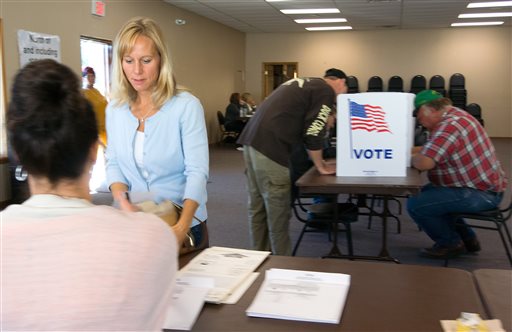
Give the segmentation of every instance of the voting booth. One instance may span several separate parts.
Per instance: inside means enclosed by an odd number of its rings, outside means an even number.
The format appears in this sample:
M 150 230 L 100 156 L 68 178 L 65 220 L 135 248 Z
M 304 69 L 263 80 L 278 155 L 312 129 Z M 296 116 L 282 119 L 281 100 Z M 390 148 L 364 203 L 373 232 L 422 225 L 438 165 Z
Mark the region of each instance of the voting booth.
M 410 165 L 411 150 L 414 140 L 414 128 L 415 120 L 412 115 L 414 108 L 413 103 L 415 95 L 410 93 L 380 92 L 369 92 L 371 93 L 345 94 L 337 96 L 337 163 L 336 176 L 392 176 L 397 177 L 406 176 L 406 170 Z

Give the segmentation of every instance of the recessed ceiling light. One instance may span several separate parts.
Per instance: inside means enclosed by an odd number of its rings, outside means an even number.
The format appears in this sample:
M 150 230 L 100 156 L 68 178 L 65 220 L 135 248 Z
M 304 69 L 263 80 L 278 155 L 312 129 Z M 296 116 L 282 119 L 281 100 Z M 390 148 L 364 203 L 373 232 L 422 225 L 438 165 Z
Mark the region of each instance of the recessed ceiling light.
M 461 14 L 457 17 L 460 18 L 481 18 L 500 17 L 512 17 L 512 12 L 497 12 L 493 13 L 477 13 L 465 14 Z
M 503 21 L 496 21 L 492 22 L 470 22 L 456 23 L 452 23 L 451 25 L 452 27 L 465 26 L 487 26 L 496 25 L 500 25 L 504 23 Z
M 321 31 L 338 30 L 350 30 L 353 28 L 350 26 L 332 26 L 330 27 L 306 27 L 305 29 L 309 31 Z
M 501 7 L 512 6 L 512 1 L 497 1 L 493 2 L 483 2 L 469 3 L 467 7 L 468 8 L 477 8 L 496 7 Z
M 313 23 L 331 23 L 342 22 L 346 22 L 348 21 L 344 18 L 325 18 L 323 19 L 298 19 L 294 20 L 295 22 L 300 24 Z
M 335 8 L 321 8 L 317 9 L 285 9 L 281 10 L 282 13 L 287 14 L 313 14 L 334 13 L 340 13 L 339 9 Z

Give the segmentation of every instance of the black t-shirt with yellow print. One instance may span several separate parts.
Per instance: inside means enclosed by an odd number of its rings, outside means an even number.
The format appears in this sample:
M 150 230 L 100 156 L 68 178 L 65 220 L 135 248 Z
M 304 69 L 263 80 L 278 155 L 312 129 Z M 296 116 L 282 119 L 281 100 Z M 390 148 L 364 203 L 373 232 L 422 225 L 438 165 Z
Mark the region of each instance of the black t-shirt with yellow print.
M 297 78 L 285 82 L 275 90 L 258 106 L 258 110 L 246 126 L 239 138 L 238 143 L 252 147 L 274 161 L 288 168 L 291 150 L 293 146 L 302 142 L 308 150 L 319 150 L 323 148 L 327 119 L 335 103 L 336 95 L 333 89 L 321 78 Z

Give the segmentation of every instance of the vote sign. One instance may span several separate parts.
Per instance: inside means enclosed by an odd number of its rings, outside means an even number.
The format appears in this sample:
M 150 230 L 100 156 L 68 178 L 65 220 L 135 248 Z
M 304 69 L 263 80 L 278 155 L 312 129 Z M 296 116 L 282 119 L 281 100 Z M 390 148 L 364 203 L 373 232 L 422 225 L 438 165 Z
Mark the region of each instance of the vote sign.
M 414 138 L 414 118 L 412 118 L 414 94 L 389 92 L 373 92 L 369 93 L 349 94 L 339 95 L 337 99 L 337 176 L 405 176 L 407 167 L 410 166 L 410 153 Z

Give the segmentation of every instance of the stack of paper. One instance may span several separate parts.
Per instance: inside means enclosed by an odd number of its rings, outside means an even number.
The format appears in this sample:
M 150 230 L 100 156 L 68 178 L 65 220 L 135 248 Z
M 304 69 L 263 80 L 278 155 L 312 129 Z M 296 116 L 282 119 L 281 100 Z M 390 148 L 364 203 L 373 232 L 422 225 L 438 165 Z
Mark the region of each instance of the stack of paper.
M 271 269 L 266 271 L 265 279 L 252 303 L 246 311 L 247 316 L 281 319 L 339 324 L 350 284 L 350 275 L 343 274 L 279 269 Z
M 206 302 L 217 303 L 234 303 L 245 291 L 250 286 L 257 276 L 254 272 L 257 268 L 266 258 L 270 252 L 239 249 L 220 247 L 211 247 L 203 251 L 178 272 L 178 278 L 213 278 L 213 288 L 210 289 L 206 297 Z M 236 295 L 234 299 L 230 296 Z

